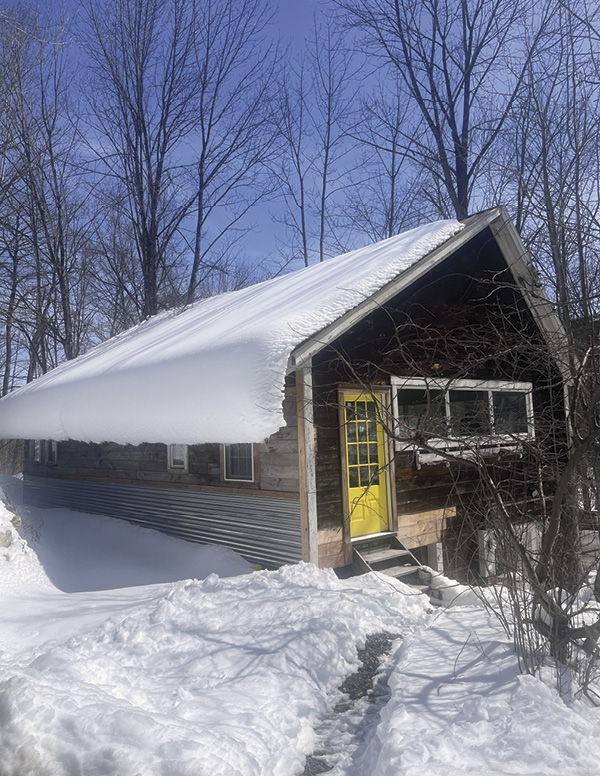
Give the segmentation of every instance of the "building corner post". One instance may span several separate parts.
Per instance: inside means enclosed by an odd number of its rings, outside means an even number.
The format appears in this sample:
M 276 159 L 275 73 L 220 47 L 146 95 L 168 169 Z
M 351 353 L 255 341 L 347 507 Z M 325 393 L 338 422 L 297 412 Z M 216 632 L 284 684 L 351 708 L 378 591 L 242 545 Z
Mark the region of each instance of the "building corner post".
M 302 554 L 303 560 L 318 565 L 319 560 L 318 554 L 317 513 L 316 487 L 315 434 L 312 371 L 312 362 L 309 360 L 303 364 L 302 368 L 296 369 L 299 467 L 302 545 Z

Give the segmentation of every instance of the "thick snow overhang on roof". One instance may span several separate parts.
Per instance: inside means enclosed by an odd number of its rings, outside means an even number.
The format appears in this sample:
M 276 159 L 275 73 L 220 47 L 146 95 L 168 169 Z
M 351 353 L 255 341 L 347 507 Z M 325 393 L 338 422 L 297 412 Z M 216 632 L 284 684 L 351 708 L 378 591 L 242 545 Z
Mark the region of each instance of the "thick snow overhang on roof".
M 286 372 L 308 363 L 313 355 L 378 307 L 451 256 L 483 229 L 490 230 L 560 366 L 560 345 L 565 333 L 531 270 L 528 255 L 504 208 L 495 208 L 467 218 L 462 224 L 453 220 L 435 222 L 378 243 L 264 283 L 199 302 L 186 309 L 164 313 L 112 339 L 0 400 L 0 438 L 46 438 L 135 444 L 144 443 L 260 442 L 283 425 L 282 400 Z
M 295 272 L 247 288 L 201 301 L 186 309 L 164 313 L 142 323 L 4 397 L 0 402 L 0 438 L 42 438 L 138 444 L 144 442 L 183 443 L 220 442 L 225 443 L 262 441 L 283 425 L 282 404 L 284 381 L 290 355 L 296 347 L 334 323 L 462 229 L 460 222 L 448 220 L 422 226 L 400 235 Z

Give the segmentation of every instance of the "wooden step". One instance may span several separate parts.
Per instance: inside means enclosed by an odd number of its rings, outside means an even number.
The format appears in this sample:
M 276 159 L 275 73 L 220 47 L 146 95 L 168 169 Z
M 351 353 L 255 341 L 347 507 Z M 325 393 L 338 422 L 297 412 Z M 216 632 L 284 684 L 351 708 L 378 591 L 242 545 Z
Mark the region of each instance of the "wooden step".
M 390 534 L 380 536 L 355 539 L 352 542 L 352 546 L 360 552 L 366 551 L 383 547 L 389 547 L 396 537 Z
M 370 565 L 391 559 L 405 557 L 411 557 L 411 553 L 407 550 L 403 550 L 391 547 L 383 547 L 381 548 L 371 549 L 362 551 L 358 550 L 362 556 Z
M 420 563 L 410 551 L 405 548 L 395 535 L 387 535 L 378 537 L 369 537 L 353 542 L 354 558 L 353 566 L 361 573 L 372 571 L 401 580 L 408 585 L 417 593 L 427 593 L 429 589 L 428 580 L 419 578 Z
M 417 575 L 418 573 L 419 566 L 415 565 L 402 565 L 398 564 L 375 570 L 383 574 L 397 578 L 399 578 L 413 574 Z

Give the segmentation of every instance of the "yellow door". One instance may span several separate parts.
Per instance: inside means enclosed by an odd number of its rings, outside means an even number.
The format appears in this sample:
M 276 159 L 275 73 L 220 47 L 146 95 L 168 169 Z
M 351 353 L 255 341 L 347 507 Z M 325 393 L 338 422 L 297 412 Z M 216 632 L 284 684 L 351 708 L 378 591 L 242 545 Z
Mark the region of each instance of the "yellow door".
M 386 456 L 385 447 L 386 439 L 385 432 L 377 413 L 377 406 L 381 409 L 382 405 L 372 395 L 363 393 L 344 393 L 344 408 L 348 499 L 350 511 L 350 533 L 352 537 L 376 533 L 388 530 L 388 510 Z

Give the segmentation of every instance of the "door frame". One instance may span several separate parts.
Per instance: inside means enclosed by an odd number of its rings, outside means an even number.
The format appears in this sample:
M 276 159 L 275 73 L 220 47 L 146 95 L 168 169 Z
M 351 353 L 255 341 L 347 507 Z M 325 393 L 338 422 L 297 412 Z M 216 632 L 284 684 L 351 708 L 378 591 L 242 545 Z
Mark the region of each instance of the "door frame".
M 392 412 L 391 389 L 389 385 L 376 385 L 368 389 L 363 386 L 354 384 L 342 384 L 337 386 L 340 457 L 340 482 L 342 495 L 343 515 L 343 522 L 342 527 L 344 544 L 350 546 L 352 540 L 350 530 L 350 508 L 348 488 L 347 453 L 345 421 L 345 405 L 344 394 L 349 393 L 362 394 L 379 399 L 384 407 L 389 418 L 393 417 Z M 386 433 L 385 426 L 383 429 L 384 439 L 387 505 L 388 505 L 388 531 L 383 533 L 397 534 L 397 516 L 394 455 L 393 439 Z M 364 536 L 354 537 L 354 541 L 375 534 L 365 534 Z

